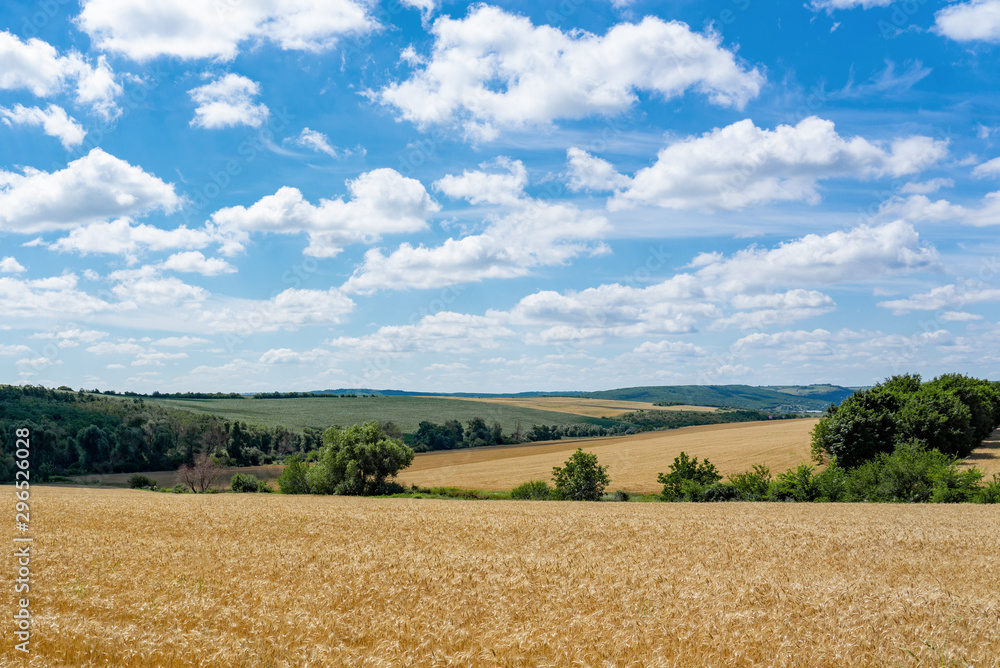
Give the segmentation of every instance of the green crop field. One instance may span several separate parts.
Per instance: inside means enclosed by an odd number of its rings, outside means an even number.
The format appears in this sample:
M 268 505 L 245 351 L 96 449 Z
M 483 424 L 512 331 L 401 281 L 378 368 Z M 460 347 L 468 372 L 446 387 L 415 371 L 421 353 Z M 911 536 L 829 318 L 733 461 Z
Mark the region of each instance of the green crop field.
M 241 421 L 273 427 L 280 425 L 290 429 L 314 428 L 323 429 L 336 425 L 347 426 L 371 420 L 392 420 L 406 433 L 415 433 L 420 421 L 439 423 L 454 419 L 464 423 L 475 417 L 480 417 L 488 423 L 500 422 L 505 433 L 512 432 L 519 421 L 523 431 L 535 424 L 603 423 L 600 419 L 558 412 L 539 410 L 510 405 L 463 401 L 446 398 L 404 396 L 400 397 L 331 397 L 275 399 L 145 399 L 145 401 L 171 408 L 213 414 L 232 421 Z

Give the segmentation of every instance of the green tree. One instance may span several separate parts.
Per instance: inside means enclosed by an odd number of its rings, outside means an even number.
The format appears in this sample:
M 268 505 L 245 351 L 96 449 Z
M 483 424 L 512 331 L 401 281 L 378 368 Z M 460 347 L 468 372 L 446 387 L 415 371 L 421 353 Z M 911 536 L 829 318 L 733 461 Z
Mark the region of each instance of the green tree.
M 927 384 L 908 397 L 898 414 L 899 434 L 902 440 L 916 440 L 931 449 L 936 449 L 945 454 L 963 457 L 969 454 L 980 442 L 976 437 L 971 421 L 971 413 L 968 407 L 954 394 L 938 387 Z
M 697 457 L 690 458 L 683 450 L 673 461 L 668 474 L 660 473 L 657 478 L 658 482 L 664 485 L 661 496 L 665 501 L 673 501 L 684 497 L 686 493 L 686 487 L 690 487 L 690 482 L 700 487 L 704 487 L 714 484 L 722 479 L 715 466 L 706 459 L 700 465 Z
M 911 376 L 898 376 L 886 382 L 888 386 L 878 385 L 871 389 L 859 391 L 844 401 L 839 407 L 831 406 L 812 432 L 812 450 L 814 458 L 822 464 L 828 456 L 832 458 L 842 467 L 851 468 L 882 453 L 891 451 L 897 438 L 897 424 L 896 415 L 902 406 L 905 397 L 901 392 L 901 387 L 912 387 Z
M 574 454 L 566 461 L 564 467 L 553 467 L 553 479 L 557 498 L 576 500 L 595 501 L 599 500 L 610 480 L 607 471 L 607 466 L 599 466 L 596 454 L 583 452 L 579 447 Z
M 386 437 L 377 422 L 370 422 L 345 429 L 334 427 L 323 433 L 324 446 L 318 464 L 309 472 L 309 482 L 314 493 L 352 495 L 376 495 L 390 493 L 400 486 L 389 481 L 413 461 L 414 451 L 399 440 Z
M 311 492 L 308 477 L 309 466 L 297 455 L 292 455 L 286 459 L 286 465 L 284 469 L 277 480 L 281 494 L 307 494 Z

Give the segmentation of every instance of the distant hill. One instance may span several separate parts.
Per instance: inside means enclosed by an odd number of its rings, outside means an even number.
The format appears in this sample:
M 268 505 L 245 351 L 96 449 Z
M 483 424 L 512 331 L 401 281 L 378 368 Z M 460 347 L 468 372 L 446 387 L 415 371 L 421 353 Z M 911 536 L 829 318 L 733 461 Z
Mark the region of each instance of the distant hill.
M 855 391 L 849 388 L 825 384 L 804 386 L 695 385 L 671 386 L 644 386 L 591 392 L 579 391 L 565 391 L 506 393 L 435 393 L 392 390 L 352 389 L 319 390 L 316 394 L 373 394 L 377 396 L 418 396 L 505 398 L 516 397 L 561 396 L 576 396 L 599 399 L 650 402 L 666 402 L 719 407 L 723 406 L 766 411 L 823 411 L 832 403 L 838 404 Z

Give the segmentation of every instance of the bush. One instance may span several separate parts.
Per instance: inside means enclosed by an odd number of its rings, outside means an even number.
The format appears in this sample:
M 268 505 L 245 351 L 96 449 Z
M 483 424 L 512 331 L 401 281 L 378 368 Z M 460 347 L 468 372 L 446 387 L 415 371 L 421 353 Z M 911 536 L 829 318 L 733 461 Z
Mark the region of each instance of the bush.
M 767 500 L 770 494 L 771 476 L 769 468 L 763 465 L 754 465 L 751 471 L 729 476 L 729 482 L 738 494 L 738 498 L 745 501 L 760 501 Z
M 552 490 L 545 481 L 530 481 L 522 484 L 514 488 L 511 492 L 511 498 L 517 500 L 548 500 L 551 496 Z
M 309 471 L 309 466 L 303 462 L 298 455 L 292 455 L 286 461 L 286 467 L 278 477 L 277 481 L 281 494 L 307 494 L 311 492 L 309 481 L 307 478 Z
M 741 494 L 739 490 L 736 486 L 730 483 L 718 482 L 705 487 L 701 495 L 701 500 L 708 502 L 716 502 L 737 501 L 741 499 Z
M 699 500 L 705 487 L 719 481 L 722 477 L 711 463 L 707 459 L 699 465 L 697 457 L 690 458 L 682 451 L 671 466 L 669 474 L 660 473 L 657 478 L 658 482 L 664 485 L 661 496 L 665 501 L 686 500 Z
M 558 499 L 596 501 L 600 499 L 606 486 L 610 483 L 610 478 L 607 473 L 607 467 L 598 465 L 596 455 L 584 452 L 579 447 L 574 454 L 566 461 L 564 467 L 553 467 L 553 479 L 555 486 L 555 495 Z
M 773 487 L 771 496 L 776 500 L 813 501 L 819 499 L 822 494 L 821 488 L 817 485 L 813 467 L 806 464 L 801 464 L 796 469 L 787 471 L 778 475 Z
M 271 488 L 262 480 L 251 474 L 237 473 L 232 476 L 230 484 L 231 491 L 238 493 L 263 493 L 270 492 Z
M 157 482 L 148 476 L 139 473 L 131 474 L 128 479 L 127 484 L 130 489 L 155 489 L 157 486 Z
M 975 479 L 957 471 L 955 459 L 936 450 L 929 450 L 919 441 L 909 441 L 899 445 L 892 453 L 881 455 L 850 472 L 847 478 L 847 500 L 854 501 L 889 502 L 928 502 L 934 498 L 943 501 L 961 496 L 972 495 L 981 474 L 974 470 Z
M 614 501 L 621 502 L 627 502 L 630 500 L 630 496 L 628 492 L 619 489 L 615 491 L 614 496 Z
M 324 446 L 318 462 L 308 473 L 306 481 L 312 493 L 350 495 L 383 495 L 403 492 L 403 487 L 389 480 L 413 461 L 414 451 L 398 439 L 388 438 L 377 422 L 369 422 L 362 425 L 355 425 L 348 429 L 333 427 L 322 434 Z
M 992 481 L 980 488 L 974 501 L 978 503 L 991 504 L 995 504 L 1000 503 L 1000 474 L 994 474 Z

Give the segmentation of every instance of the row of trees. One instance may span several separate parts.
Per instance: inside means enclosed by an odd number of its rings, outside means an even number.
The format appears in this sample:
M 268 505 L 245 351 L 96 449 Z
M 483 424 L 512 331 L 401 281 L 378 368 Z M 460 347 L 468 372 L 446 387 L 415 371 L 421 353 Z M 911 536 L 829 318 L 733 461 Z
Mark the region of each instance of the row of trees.
M 911 442 L 957 457 L 967 457 L 1000 423 L 1000 383 L 977 379 L 958 374 L 945 374 L 923 384 L 919 375 L 906 374 L 894 376 L 871 388 L 857 392 L 838 406 L 830 406 L 826 415 L 817 425 L 812 436 L 812 453 L 818 463 L 834 460 L 840 467 L 853 468 L 882 454 L 891 452 L 899 445 Z

